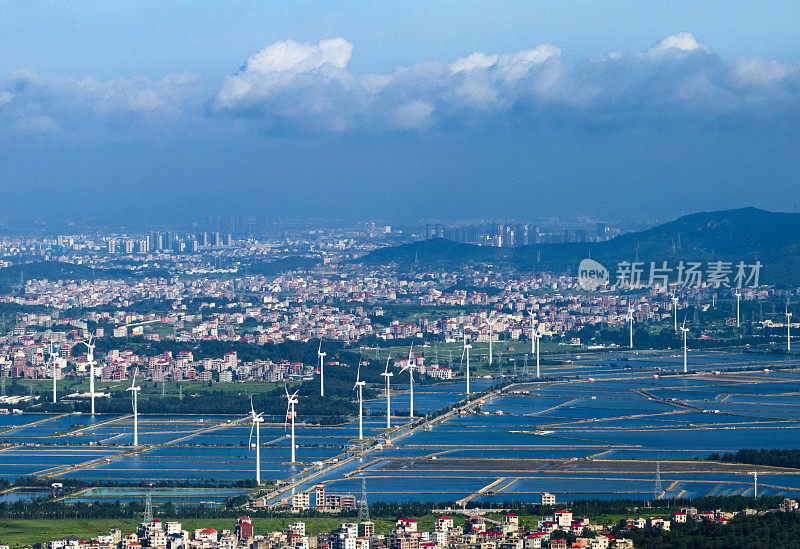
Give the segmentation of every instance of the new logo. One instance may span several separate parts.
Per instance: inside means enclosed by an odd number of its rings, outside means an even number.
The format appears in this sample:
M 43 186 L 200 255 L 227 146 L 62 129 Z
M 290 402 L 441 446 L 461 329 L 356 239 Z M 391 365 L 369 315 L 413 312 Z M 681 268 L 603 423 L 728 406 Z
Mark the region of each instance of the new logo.
M 609 282 L 609 271 L 601 264 L 593 259 L 586 258 L 581 261 L 578 271 L 578 280 L 582 289 L 586 291 L 592 291 Z

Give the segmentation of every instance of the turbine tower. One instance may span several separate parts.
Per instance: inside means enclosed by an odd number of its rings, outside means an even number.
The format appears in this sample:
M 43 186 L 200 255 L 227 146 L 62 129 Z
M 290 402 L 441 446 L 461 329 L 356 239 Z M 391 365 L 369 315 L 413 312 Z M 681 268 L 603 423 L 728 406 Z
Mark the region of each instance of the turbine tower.
M 531 326 L 531 354 L 534 354 L 536 345 L 535 341 L 534 316 L 533 311 L 534 310 L 530 309 L 528 311 L 530 316 Z
M 462 362 L 466 354 L 466 394 L 469 395 L 470 393 L 470 371 L 469 352 L 472 347 L 471 344 L 468 344 L 466 338 L 466 333 L 464 337 L 462 356 Z
M 326 355 L 326 353 L 321 351 L 321 338 L 317 354 L 319 360 L 320 370 L 320 376 L 321 396 L 324 397 L 324 358 Z
M 792 314 L 792 313 L 788 311 L 788 305 L 785 313 L 787 320 L 787 353 L 791 351 L 790 329 L 790 321 Z
M 131 386 L 125 390 L 130 391 L 132 394 L 133 425 L 133 445 L 134 447 L 138 446 L 138 393 L 141 389 L 141 387 L 135 385 L 135 379 L 136 375 L 134 373 Z
M 634 316 L 633 314 L 634 310 L 632 306 L 629 306 L 628 311 L 626 315 L 626 319 L 628 320 L 630 325 L 629 334 L 629 348 L 633 350 L 633 324 Z
M 295 406 L 298 402 L 297 395 L 299 391 L 295 391 L 291 396 L 288 392 L 288 389 L 285 384 L 285 390 L 287 401 L 287 417 L 291 425 L 291 461 L 293 464 L 296 460 L 295 424 Z
M 48 359 L 51 363 L 52 367 L 53 385 L 53 403 L 55 404 L 57 401 L 57 372 L 58 362 L 54 352 L 54 347 L 51 342 L 48 348 Z
M 678 329 L 677 324 L 677 305 L 679 300 L 678 299 L 674 294 L 671 299 L 673 303 L 673 307 L 674 329 L 677 334 Z
M 489 352 L 488 365 L 491 366 L 493 362 L 493 328 L 494 324 L 491 319 L 491 317 L 487 317 L 487 324 L 489 328 Z
M 82 342 L 87 348 L 87 364 L 89 368 L 90 391 L 91 409 L 91 414 L 95 415 L 95 399 L 94 376 L 94 366 L 95 364 L 93 350 L 94 352 L 95 344 L 91 335 L 87 344 L 86 340 Z
M 754 498 L 758 497 L 758 474 L 756 470 L 752 473 L 754 477 Z
M 263 422 L 263 413 L 256 414 L 254 410 L 252 396 L 250 397 L 251 411 L 251 429 L 248 444 L 248 448 L 252 447 L 253 430 L 255 429 L 256 437 L 256 443 L 255 447 L 256 451 L 256 481 L 259 485 L 261 482 L 260 449 L 260 423 Z
M 538 380 L 540 377 L 540 342 L 542 335 L 541 329 L 541 325 L 537 325 L 535 336 L 536 346 L 536 376 Z
M 413 369 L 412 362 L 413 344 L 412 344 L 409 351 L 409 355 L 407 364 L 401 368 L 401 373 L 406 370 L 410 371 L 409 372 L 410 380 L 410 405 L 409 418 L 414 418 L 414 412 L 413 389 Z
M 391 419 L 390 396 L 390 378 L 393 377 L 393 373 L 388 371 L 388 369 L 390 358 L 387 359 L 385 370 L 381 375 L 386 378 L 386 404 L 387 408 L 386 412 L 387 420 L 387 429 L 391 429 Z
M 361 361 L 359 357 L 359 364 L 357 372 L 357 379 L 354 385 L 353 390 L 357 390 L 358 394 L 359 408 L 359 440 L 363 440 L 363 388 L 366 382 L 360 380 L 360 363 Z
M 681 331 L 683 332 L 683 344 L 684 366 L 683 373 L 687 373 L 687 334 L 689 329 L 685 327 L 685 318 L 681 327 Z

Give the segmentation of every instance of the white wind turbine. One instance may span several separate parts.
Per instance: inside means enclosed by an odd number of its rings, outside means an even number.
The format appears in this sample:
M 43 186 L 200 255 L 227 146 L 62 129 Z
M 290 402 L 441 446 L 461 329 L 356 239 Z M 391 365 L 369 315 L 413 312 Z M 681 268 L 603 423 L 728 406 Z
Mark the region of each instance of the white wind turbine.
M 737 310 L 736 315 L 737 323 L 737 327 L 740 327 L 740 307 L 741 293 L 737 291 L 735 294 L 735 296 L 737 300 Z
M 319 360 L 320 372 L 320 376 L 321 396 L 324 397 L 324 358 L 326 355 L 326 353 L 321 351 L 321 338 L 320 341 L 319 346 L 317 354 Z
M 380 375 L 385 377 L 386 381 L 386 404 L 387 408 L 386 412 L 387 420 L 387 429 L 391 429 L 391 419 L 390 396 L 390 378 L 393 377 L 393 373 L 388 371 L 390 357 L 387 357 L 387 361 L 385 371 Z
M 363 440 L 363 388 L 366 382 L 360 380 L 360 364 L 361 360 L 359 357 L 359 364 L 357 372 L 357 378 L 353 388 L 353 390 L 358 390 L 359 412 L 359 440 Z
M 487 324 L 489 328 L 489 352 L 488 365 L 491 366 L 493 361 L 493 329 L 494 323 L 489 315 L 487 318 Z
M 681 327 L 681 331 L 683 332 L 683 339 L 684 369 L 684 373 L 687 373 L 687 334 L 689 329 L 685 327 L 685 318 Z
M 291 461 L 293 464 L 296 460 L 295 424 L 295 405 L 299 402 L 297 398 L 298 391 L 295 391 L 291 396 L 288 392 L 288 388 L 285 384 L 285 392 L 287 400 L 287 418 L 290 422 L 291 428 Z
M 792 313 L 788 311 L 788 305 L 785 313 L 787 320 L 787 353 L 791 351 L 790 329 L 790 320 L 792 316 Z
M 531 324 L 531 354 L 534 354 L 536 346 L 536 342 L 534 334 L 535 333 L 534 324 L 534 316 L 533 309 L 527 309 L 530 316 Z
M 135 385 L 135 380 L 136 376 L 134 373 L 131 386 L 125 390 L 132 392 L 132 399 L 133 421 L 133 446 L 138 446 L 138 393 L 141 389 L 141 387 Z
M 472 347 L 471 344 L 467 344 L 466 335 L 465 333 L 464 338 L 463 347 L 461 360 L 463 361 L 465 354 L 466 356 L 466 394 L 469 395 L 470 393 L 470 372 L 469 351 Z
M 54 351 L 54 347 L 51 343 L 48 348 L 48 360 L 52 366 L 53 388 L 53 403 L 57 403 L 57 374 L 58 362 Z
M 629 334 L 629 345 L 630 349 L 633 349 L 633 332 L 634 310 L 632 306 L 629 306 L 628 311 L 626 315 L 626 319 L 628 320 L 630 325 Z
M 260 451 L 260 423 L 264 421 L 263 417 L 263 413 L 256 414 L 254 410 L 252 396 L 250 397 L 251 411 L 251 429 L 248 444 L 248 448 L 252 447 L 253 430 L 255 429 L 256 437 L 256 481 L 259 485 L 261 482 Z
M 673 307 L 674 329 L 677 334 L 678 329 L 677 324 L 677 305 L 679 300 L 678 299 L 674 294 L 671 299 L 673 303 Z
M 538 324 L 534 335 L 535 339 L 536 353 L 536 374 L 538 380 L 540 377 L 540 342 L 542 335 L 542 329 L 541 324 Z
M 409 371 L 410 379 L 410 407 L 409 418 L 414 418 L 413 386 L 413 371 L 414 369 L 412 363 L 413 344 L 412 344 L 409 351 L 409 355 L 407 364 L 401 368 L 401 372 L 407 370 Z
M 95 344 L 91 335 L 87 344 L 86 340 L 81 342 L 87 347 L 87 364 L 89 368 L 90 391 L 91 409 L 91 414 L 95 415 L 95 399 L 94 376 L 95 378 L 94 369 L 95 362 L 93 352 L 95 348 Z

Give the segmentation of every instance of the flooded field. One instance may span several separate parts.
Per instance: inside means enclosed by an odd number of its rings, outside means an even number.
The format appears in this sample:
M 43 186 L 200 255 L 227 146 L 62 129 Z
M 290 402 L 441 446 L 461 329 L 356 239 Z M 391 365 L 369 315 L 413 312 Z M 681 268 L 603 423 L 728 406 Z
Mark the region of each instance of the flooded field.
M 556 493 L 560 501 L 586 498 L 699 496 L 721 494 L 753 494 L 752 466 L 718 466 L 686 460 L 743 448 L 797 448 L 800 441 L 800 375 L 798 359 L 755 354 L 707 352 L 691 355 L 691 369 L 704 372 L 669 376 L 682 366 L 682 358 L 668 353 L 615 353 L 570 356 L 571 363 L 543 369 L 543 374 L 558 381 L 518 383 L 498 397 L 476 404 L 471 411 L 398 438 L 393 445 L 370 451 L 366 456 L 332 467 L 320 476 L 301 480 L 335 458 L 344 462 L 358 434 L 357 419 L 344 425 L 324 427 L 301 424 L 296 428 L 298 463 L 290 463 L 289 435 L 278 417 L 261 427 L 261 467 L 263 479 L 301 481 L 294 490 L 305 490 L 322 481 L 334 492 L 358 492 L 364 477 L 370 501 L 537 500 L 542 490 Z M 0 477 L 11 479 L 32 474 L 106 481 L 163 480 L 200 481 L 231 481 L 254 478 L 254 450 L 247 447 L 251 428 L 242 416 L 140 416 L 139 429 L 140 451 L 131 454 L 132 417 L 27 415 L 0 416 L 0 438 L 8 445 L 0 453 Z M 419 416 L 464 399 L 462 382 L 415 386 L 415 410 Z M 759 495 L 800 495 L 800 471 L 759 469 Z M 153 492 L 153 499 L 183 503 L 201 502 L 218 503 L 233 494 L 230 488 L 197 488 L 190 492 Z M 137 488 L 94 488 L 73 498 L 77 501 L 141 499 Z M 382 435 L 386 418 L 368 415 L 385 411 L 384 398 L 365 403 L 365 437 Z M 392 392 L 393 426 L 409 421 L 407 388 L 396 379 Z M 473 391 L 480 391 L 502 381 L 474 380 Z

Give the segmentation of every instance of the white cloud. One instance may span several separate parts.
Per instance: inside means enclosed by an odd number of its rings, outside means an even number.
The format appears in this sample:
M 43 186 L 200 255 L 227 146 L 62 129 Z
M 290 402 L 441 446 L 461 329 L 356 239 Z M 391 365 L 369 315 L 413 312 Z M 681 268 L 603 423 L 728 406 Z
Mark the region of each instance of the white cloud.
M 499 60 L 499 55 L 488 55 L 481 53 L 474 53 L 466 57 L 457 59 L 450 67 L 450 73 L 455 74 L 460 72 L 471 71 L 477 69 L 485 69 L 494 65 Z
M 189 111 L 198 111 L 204 100 L 199 79 L 196 75 L 185 73 L 167 75 L 157 80 L 143 78 L 100 80 L 90 76 L 79 79 L 62 78 L 50 80 L 43 79 L 30 70 L 15 72 L 0 80 L 0 126 L 14 127 L 27 134 L 48 133 L 78 134 L 103 131 L 105 127 L 121 128 L 127 126 L 127 130 L 133 130 L 138 121 L 153 117 L 160 125 L 171 120 L 183 120 Z
M 710 51 L 707 47 L 700 43 L 691 33 L 685 32 L 681 32 L 676 34 L 668 36 L 663 39 L 657 44 L 648 50 L 648 55 L 652 57 L 657 57 L 671 51 L 682 51 L 686 52 L 693 51 L 702 51 L 706 52 Z
M 780 63 L 773 61 L 767 61 L 755 55 L 754 57 L 742 58 L 737 61 L 733 70 L 733 77 L 737 84 L 741 86 L 754 85 L 766 85 L 778 82 L 786 77 L 789 69 Z
M 414 101 L 394 108 L 393 117 L 395 122 L 398 127 L 402 129 L 413 129 L 422 127 L 428 120 L 434 109 L 432 105 L 422 101 Z
M 230 118 L 242 120 L 241 128 L 256 127 L 263 132 L 332 132 L 397 130 L 416 131 L 445 128 L 449 131 L 503 124 L 524 127 L 544 120 L 565 125 L 598 124 L 611 127 L 683 117 L 713 117 L 729 113 L 771 118 L 800 113 L 800 66 L 751 57 L 728 62 L 713 53 L 689 33 L 679 33 L 665 38 L 647 51 L 631 54 L 614 52 L 575 64 L 565 62 L 558 47 L 546 43 L 523 51 L 492 54 L 474 53 L 449 63 L 427 62 L 381 74 L 358 75 L 347 69 L 354 47 L 341 37 L 306 44 L 288 40 L 275 43 L 250 56 L 240 71 L 224 80 L 216 90 L 206 87 L 195 74 L 177 73 L 158 79 L 139 78 L 100 80 L 94 78 L 46 80 L 29 70 L 15 71 L 0 80 L 0 132 L 3 128 L 62 129 L 65 133 L 108 129 L 123 132 L 139 124 L 144 130 L 189 121 L 202 132 L 203 125 Z
M 351 57 L 353 46 L 343 38 L 324 39 L 317 44 L 300 43 L 290 40 L 276 42 L 270 46 L 250 56 L 245 63 L 244 72 L 260 74 L 266 74 L 270 72 L 285 71 L 297 73 L 304 72 L 317 68 L 327 63 L 339 68 L 345 68 Z

